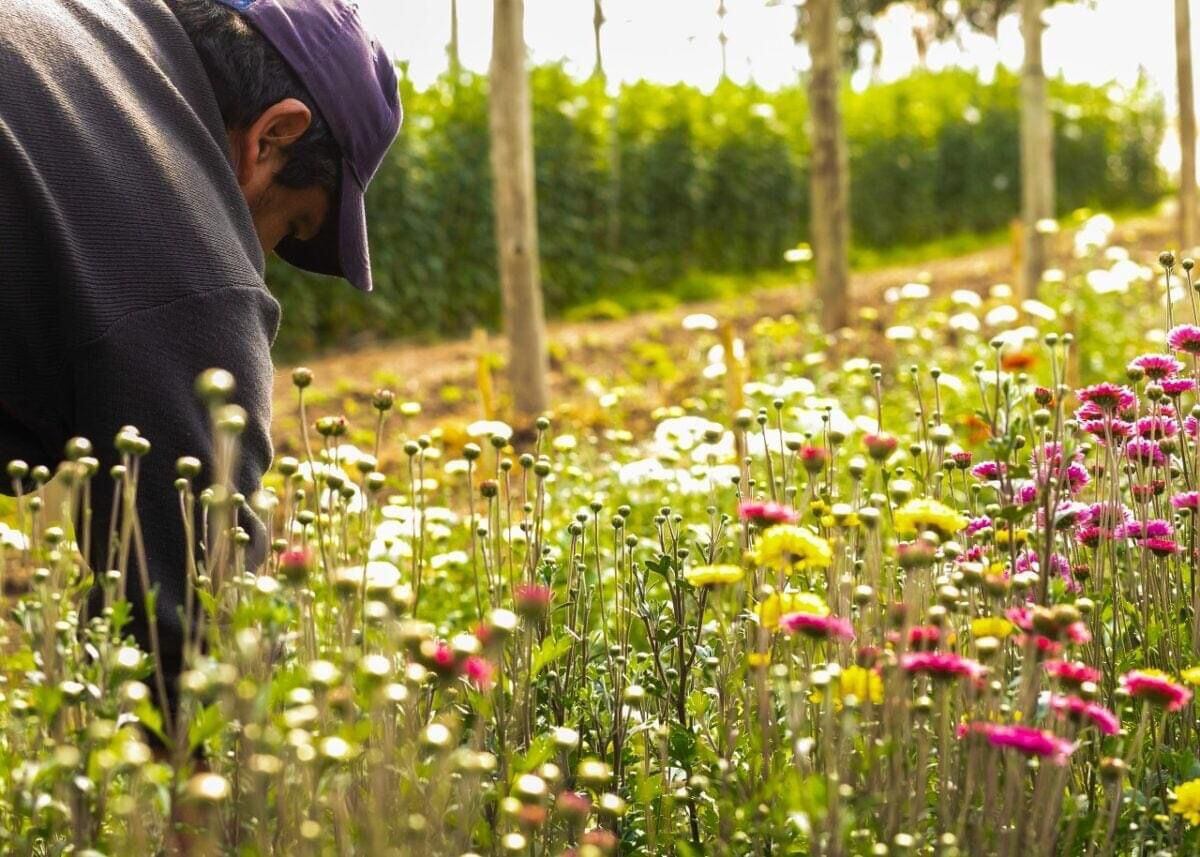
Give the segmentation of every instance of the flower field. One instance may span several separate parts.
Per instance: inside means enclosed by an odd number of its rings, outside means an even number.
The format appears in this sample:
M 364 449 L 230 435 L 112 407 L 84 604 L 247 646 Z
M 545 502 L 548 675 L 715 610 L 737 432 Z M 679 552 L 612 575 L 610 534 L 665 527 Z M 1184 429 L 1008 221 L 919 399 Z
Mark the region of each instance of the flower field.
M 672 396 L 644 422 L 623 419 L 637 388 L 592 377 L 586 385 L 603 417 L 580 422 L 560 413 L 524 427 L 490 421 L 413 431 L 421 407 L 383 390 L 350 418 L 324 409 L 314 391 L 337 381 L 294 372 L 295 425 L 262 492 L 244 499 L 181 459 L 180 508 L 204 507 L 207 524 L 188 589 L 198 608 L 175 708 L 155 705 L 166 693 L 155 656 L 124 641 L 124 578 L 139 574 L 136 521 L 113 521 L 122 540 L 98 616 L 83 607 L 93 580 L 72 544 L 72 515 L 93 471 L 88 444 L 73 443 L 60 470 L 68 492 L 60 513 L 41 487 L 22 498 L 1 535 L 12 598 L 0 667 L 0 848 L 18 854 L 145 854 L 176 847 L 203 854 L 523 854 L 1100 855 L 1200 853 L 1200 733 L 1192 687 L 1200 683 L 1200 597 L 1196 585 L 1200 500 L 1200 311 L 1191 260 L 1138 258 L 1109 243 L 1112 221 L 1097 215 L 1073 234 L 1074 262 L 1049 274 L 1039 301 L 1018 300 L 1005 285 L 984 294 L 899 284 L 853 333 L 829 339 L 806 313 L 769 317 L 736 329 L 709 315 L 688 316 L 686 352 L 672 357 Z M 206 377 L 223 475 L 236 453 L 239 415 L 217 395 L 228 379 Z M 255 511 L 276 539 L 260 574 L 247 569 L 237 518 Z M 125 492 L 134 491 L 140 444 L 124 437 Z

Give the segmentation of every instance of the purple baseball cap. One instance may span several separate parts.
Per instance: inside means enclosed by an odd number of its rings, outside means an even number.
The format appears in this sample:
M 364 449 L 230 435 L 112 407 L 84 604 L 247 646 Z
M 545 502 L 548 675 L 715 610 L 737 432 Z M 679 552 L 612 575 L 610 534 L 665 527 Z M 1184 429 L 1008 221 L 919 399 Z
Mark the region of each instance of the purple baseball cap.
M 395 68 L 383 47 L 364 29 L 355 3 L 338 0 L 215 0 L 238 11 L 275 48 L 310 93 L 339 146 L 342 154 L 341 185 L 334 207 L 319 233 L 307 242 L 285 237 L 277 249 L 279 256 L 297 267 L 322 274 L 341 276 L 363 291 L 372 290 L 364 194 L 367 186 L 381 164 L 401 125 L 402 114 Z

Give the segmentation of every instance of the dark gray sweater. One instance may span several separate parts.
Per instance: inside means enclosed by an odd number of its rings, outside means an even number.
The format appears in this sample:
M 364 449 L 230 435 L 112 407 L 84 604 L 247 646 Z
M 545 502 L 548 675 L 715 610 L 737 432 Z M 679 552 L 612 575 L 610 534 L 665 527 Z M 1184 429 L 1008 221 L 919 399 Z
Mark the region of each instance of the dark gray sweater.
M 172 680 L 179 667 L 180 611 L 185 584 L 183 527 L 174 486 L 176 458 L 194 454 L 208 465 L 212 449 L 206 410 L 193 392 L 194 378 L 208 367 L 225 367 L 238 379 L 236 400 L 249 413 L 237 481 L 248 497 L 270 461 L 271 343 L 277 329 L 280 308 L 263 284 L 263 255 L 230 163 L 225 130 L 208 78 L 184 30 L 161 0 L 0 0 L 0 463 L 16 458 L 54 468 L 69 437 L 90 438 L 103 467 L 94 487 L 93 563 L 103 563 L 112 492 L 106 471 L 118 460 L 112 441 L 122 425 L 135 425 L 153 446 L 141 465 L 138 505 L 153 583 L 159 588 L 158 612 L 166 666 Z M 263 556 L 265 537 L 260 523 L 243 513 L 239 521 L 253 535 L 252 558 Z M 130 574 L 129 591 L 135 605 L 142 603 L 136 574 Z M 131 631 L 145 644 L 145 617 L 138 616 Z

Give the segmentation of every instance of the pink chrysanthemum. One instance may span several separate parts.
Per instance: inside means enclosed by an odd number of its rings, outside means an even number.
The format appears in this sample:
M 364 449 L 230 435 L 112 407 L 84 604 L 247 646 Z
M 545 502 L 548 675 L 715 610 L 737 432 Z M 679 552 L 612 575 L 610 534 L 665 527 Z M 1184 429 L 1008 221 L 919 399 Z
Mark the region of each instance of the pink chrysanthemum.
M 1057 660 L 1051 660 L 1044 663 L 1043 668 L 1050 675 L 1066 685 L 1074 687 L 1078 687 L 1087 682 L 1098 683 L 1102 677 L 1099 671 L 1079 661 L 1073 662 Z
M 853 639 L 855 635 L 851 623 L 846 619 L 832 615 L 824 616 L 810 613 L 799 612 L 786 614 L 780 618 L 779 625 L 790 633 L 801 633 L 811 637 L 825 639 L 833 638 L 838 639 Z
M 900 666 L 909 674 L 924 673 L 936 678 L 947 679 L 964 677 L 978 682 L 986 673 L 986 667 L 976 661 L 951 653 L 924 652 L 907 654 L 901 657 Z
M 898 439 L 892 435 L 884 434 L 869 434 L 864 435 L 863 442 L 864 446 L 872 458 L 879 461 L 885 460 L 894 452 L 898 445 Z
M 1170 556 L 1178 552 L 1179 548 L 1178 544 L 1173 539 L 1163 538 L 1148 538 L 1140 542 L 1141 546 L 1149 550 L 1158 557 L 1165 557 Z
M 1152 381 L 1159 381 L 1174 376 L 1184 368 L 1182 363 L 1170 355 L 1146 354 L 1138 357 L 1130 362 L 1129 367 L 1141 370 L 1146 378 Z
M 986 516 L 980 516 L 970 520 L 965 530 L 966 535 L 974 535 L 982 530 L 992 526 L 992 520 Z
M 792 509 L 782 504 L 774 502 L 748 502 L 742 503 L 739 507 L 739 518 L 744 521 L 749 521 L 762 528 L 780 524 L 793 524 L 799 520 L 799 515 Z
M 996 725 L 986 732 L 988 742 L 996 747 L 1014 749 L 1024 754 L 1048 759 L 1055 764 L 1063 764 L 1076 748 L 1075 744 L 1048 732 L 1031 727 L 1019 725 Z
M 992 460 L 981 462 L 973 466 L 970 472 L 976 478 L 982 481 L 993 481 L 999 479 L 1006 470 L 1006 466 L 1001 462 Z
M 1067 716 L 1078 722 L 1086 720 L 1091 722 L 1103 735 L 1115 735 L 1119 730 L 1120 726 L 1118 718 L 1113 712 L 1101 705 L 1077 697 L 1052 694 L 1049 698 L 1049 708 L 1062 716 Z
M 1139 418 L 1135 423 L 1135 432 L 1139 437 L 1149 440 L 1157 440 L 1168 437 L 1172 437 L 1177 434 L 1179 426 L 1175 419 L 1158 415 Z
M 1132 696 L 1163 707 L 1168 711 L 1174 712 L 1182 708 L 1192 698 L 1192 692 L 1187 688 L 1172 681 L 1168 675 L 1156 670 L 1133 670 L 1123 675 L 1120 680 L 1122 688 Z
M 1156 441 L 1138 437 L 1127 440 L 1125 447 L 1125 454 L 1128 459 L 1144 466 L 1160 467 L 1165 465 L 1166 457 Z
M 1168 521 L 1160 519 L 1151 519 L 1144 521 L 1132 520 L 1116 527 L 1113 534 L 1118 538 L 1143 539 L 1168 539 L 1173 537 L 1174 529 Z
M 1171 350 L 1195 355 L 1200 353 L 1200 327 L 1185 324 L 1176 326 L 1169 331 L 1167 341 Z
M 1110 415 L 1135 408 L 1138 400 L 1135 395 L 1129 388 L 1107 382 L 1103 382 L 1077 391 L 1078 398 L 1083 402 L 1093 405 L 1106 415 Z
M 1194 491 L 1188 491 L 1174 495 L 1171 499 L 1171 505 L 1176 509 L 1184 509 L 1195 510 L 1200 509 L 1200 492 Z
M 1196 389 L 1196 383 L 1194 379 L 1190 378 L 1170 378 L 1161 382 L 1160 385 L 1167 396 L 1173 397 L 1177 397 Z
M 491 662 L 480 656 L 471 656 L 466 659 L 463 668 L 463 672 L 470 682 L 480 689 L 490 689 L 494 682 L 494 675 L 495 669 Z

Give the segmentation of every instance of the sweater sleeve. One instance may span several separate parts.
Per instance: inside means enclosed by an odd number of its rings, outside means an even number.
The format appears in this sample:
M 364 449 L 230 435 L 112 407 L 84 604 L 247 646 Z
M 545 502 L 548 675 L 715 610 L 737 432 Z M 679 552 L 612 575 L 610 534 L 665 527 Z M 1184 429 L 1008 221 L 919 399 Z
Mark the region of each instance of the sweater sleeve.
M 201 459 L 204 470 L 196 481 L 197 491 L 211 483 L 213 447 L 207 408 L 194 391 L 196 377 L 208 368 L 222 368 L 232 373 L 238 385 L 233 399 L 248 415 L 235 474 L 236 489 L 250 498 L 273 457 L 269 433 L 273 373 L 269 349 L 278 325 L 279 305 L 264 287 L 230 287 L 215 288 L 126 316 L 99 338 L 77 349 L 71 365 L 75 430 L 91 440 L 102 465 L 92 492 L 91 563 L 98 575 L 104 572 L 113 489 L 108 470 L 120 459 L 112 444 L 121 427 L 132 424 L 152 446 L 140 462 L 137 509 L 144 538 L 151 586 L 157 589 L 156 613 L 163 664 L 172 698 L 181 665 L 184 597 L 186 582 L 186 545 L 178 495 L 174 487 L 176 459 L 187 454 Z M 150 643 L 142 604 L 144 599 L 135 562 L 131 557 L 126 586 L 135 613 L 129 631 L 148 652 Z M 246 565 L 254 569 L 265 555 L 267 535 L 261 522 L 243 510 L 237 521 L 251 536 Z M 100 604 L 98 592 L 93 592 L 92 604 Z

